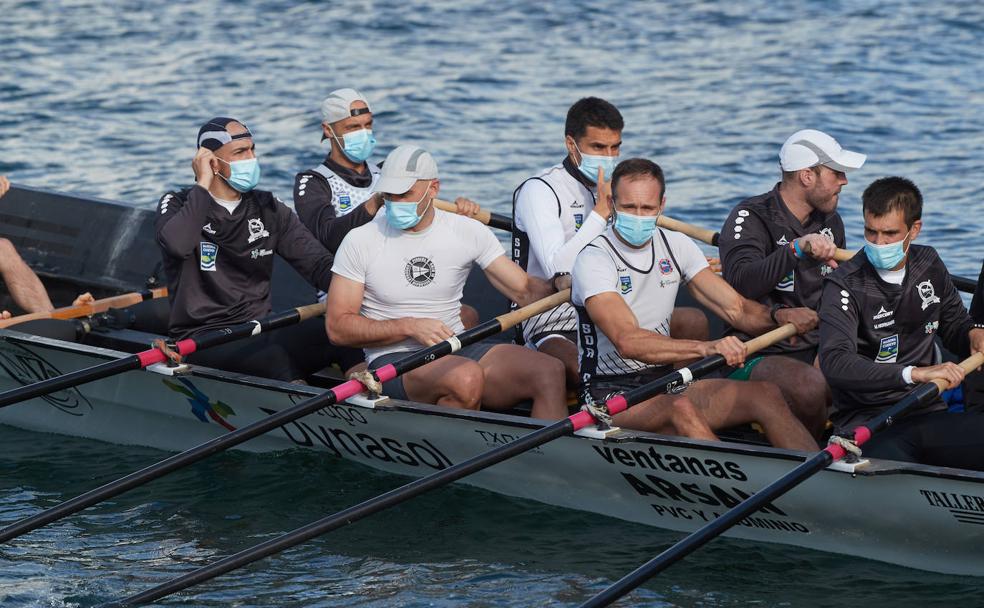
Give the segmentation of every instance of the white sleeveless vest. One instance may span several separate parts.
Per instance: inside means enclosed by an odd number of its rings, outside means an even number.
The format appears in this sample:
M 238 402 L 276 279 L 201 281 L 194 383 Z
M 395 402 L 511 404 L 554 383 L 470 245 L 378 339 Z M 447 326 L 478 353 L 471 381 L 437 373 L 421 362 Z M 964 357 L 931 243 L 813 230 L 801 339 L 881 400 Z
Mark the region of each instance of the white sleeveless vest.
M 376 165 L 369 163 L 368 167 L 373 180 L 368 187 L 362 188 L 351 185 L 322 163 L 315 167 L 311 171 L 317 173 L 326 179 L 331 189 L 332 195 L 331 203 L 335 210 L 336 216 L 340 217 L 350 212 L 370 198 L 374 192 L 374 188 L 379 178 L 380 170 Z

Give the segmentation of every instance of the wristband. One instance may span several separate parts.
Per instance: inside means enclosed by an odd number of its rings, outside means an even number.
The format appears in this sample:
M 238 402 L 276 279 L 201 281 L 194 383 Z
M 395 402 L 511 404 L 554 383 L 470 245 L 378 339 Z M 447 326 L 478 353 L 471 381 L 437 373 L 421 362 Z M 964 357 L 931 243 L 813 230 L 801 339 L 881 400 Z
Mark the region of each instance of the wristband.
M 792 249 L 794 254 L 797 259 L 803 259 L 803 253 L 798 243 L 798 240 L 795 240 L 790 243 L 791 250 Z
M 911 365 L 903 368 L 902 373 L 903 380 L 909 385 L 914 384 L 912 377 L 912 370 L 916 367 Z

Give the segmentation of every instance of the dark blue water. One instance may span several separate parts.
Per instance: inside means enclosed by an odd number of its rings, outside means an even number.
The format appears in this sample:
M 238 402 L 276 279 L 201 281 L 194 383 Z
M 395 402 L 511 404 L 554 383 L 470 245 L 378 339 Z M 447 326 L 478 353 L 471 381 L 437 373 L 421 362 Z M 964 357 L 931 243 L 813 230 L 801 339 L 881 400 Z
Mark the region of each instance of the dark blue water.
M 164 190 L 189 181 L 197 126 L 213 115 L 237 115 L 253 128 L 264 173 L 262 185 L 289 200 L 293 174 L 320 161 L 318 102 L 331 89 L 354 85 L 368 95 L 374 107 L 380 158 L 398 143 L 421 143 L 438 159 L 446 196 L 464 195 L 502 212 L 520 180 L 563 157 L 563 119 L 571 102 L 584 95 L 602 95 L 618 105 L 626 117 L 624 155 L 653 157 L 667 170 L 669 213 L 698 224 L 718 227 L 735 201 L 770 189 L 778 177 L 777 152 L 783 140 L 798 128 L 820 128 L 870 158 L 841 195 L 850 244 L 860 242 L 859 194 L 872 179 L 891 174 L 908 175 L 922 188 L 927 202 L 921 241 L 936 246 L 953 273 L 976 276 L 984 253 L 981 154 L 984 137 L 984 6 L 979 2 L 689 2 L 639 3 L 577 0 L 551 5 L 517 2 L 202 2 L 0 2 L 0 172 L 19 183 L 153 205 Z M 171 605 L 310 606 L 527 606 L 576 604 L 674 539 L 662 531 L 453 487 L 182 595 Z M 395 486 L 403 480 L 330 459 L 303 454 L 224 456 L 0 549 L 0 606 L 88 606 L 135 591 Z M 686 606 L 980 605 L 978 582 L 787 548 L 723 541 L 669 572 L 626 605 Z M 162 457 L 163 453 L 0 428 L 0 519 L 8 522 Z

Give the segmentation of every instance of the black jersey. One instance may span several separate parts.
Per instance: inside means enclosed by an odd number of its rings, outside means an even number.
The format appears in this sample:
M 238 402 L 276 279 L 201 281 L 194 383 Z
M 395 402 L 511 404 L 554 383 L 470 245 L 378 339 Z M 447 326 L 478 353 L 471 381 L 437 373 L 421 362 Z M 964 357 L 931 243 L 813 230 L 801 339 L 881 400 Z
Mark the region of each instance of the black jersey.
M 367 223 L 373 219 L 360 200 L 356 201 L 354 207 L 350 212 L 340 214 L 336 199 L 337 193 L 333 191 L 328 179 L 318 170 L 313 169 L 296 173 L 293 197 L 295 209 L 300 220 L 330 252 L 335 253 L 346 235 L 353 229 Z M 379 172 L 373 167 L 364 174 L 343 167 L 326 157 L 322 165 L 328 169 L 327 174 L 335 176 L 355 189 L 368 191 L 374 181 L 374 174 Z
M 972 322 L 944 265 L 933 248 L 912 244 L 909 250 L 902 285 L 885 282 L 862 252 L 828 276 L 824 282 L 820 310 L 820 366 L 832 390 L 836 412 L 832 418 L 839 428 L 851 428 L 870 419 L 905 396 L 912 387 L 903 380 L 903 369 L 908 366 L 922 367 L 938 363 L 934 339 L 938 335 L 947 349 L 961 356 L 967 356 Z M 938 399 L 918 413 L 946 408 L 942 400 Z
M 970 311 L 971 317 L 978 328 L 984 328 L 984 265 L 983 264 L 977 285 L 972 301 Z
M 798 260 L 788 244 L 798 238 L 813 233 L 825 235 L 842 249 L 846 241 L 843 223 L 837 211 L 827 214 L 814 211 L 804 226 L 789 210 L 781 198 L 778 183 L 772 191 L 740 202 L 731 212 L 720 233 L 719 249 L 723 276 L 741 295 L 770 307 L 775 304 L 816 309 L 819 302 L 822 278 L 833 270 L 824 263 L 807 256 Z M 797 337 L 797 343 L 793 345 L 786 341 L 764 349 L 761 354 L 776 354 L 814 349 L 818 340 L 817 329 Z M 728 331 L 744 339 L 749 337 L 733 329 Z
M 326 290 L 330 282 L 333 257 L 300 222 L 291 210 L 269 192 L 256 190 L 243 194 L 241 203 L 232 213 L 214 201 L 207 190 L 197 185 L 190 188 L 166 193 L 160 200 L 157 207 L 156 236 L 162 252 L 171 305 L 169 334 L 178 340 L 200 331 L 245 322 L 271 312 L 270 288 L 274 253 L 281 256 L 314 286 Z

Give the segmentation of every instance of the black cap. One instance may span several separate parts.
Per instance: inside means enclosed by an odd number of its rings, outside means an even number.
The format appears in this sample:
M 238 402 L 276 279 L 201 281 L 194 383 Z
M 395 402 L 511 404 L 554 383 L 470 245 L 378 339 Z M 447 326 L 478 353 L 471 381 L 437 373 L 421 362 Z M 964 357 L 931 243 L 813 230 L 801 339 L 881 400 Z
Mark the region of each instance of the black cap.
M 204 147 L 212 151 L 216 150 L 235 139 L 252 138 L 253 136 L 250 130 L 243 122 L 233 118 L 225 117 L 215 117 L 203 124 L 199 131 L 197 141 L 197 147 Z M 246 132 L 235 135 L 228 134 L 227 127 L 232 122 L 241 124 L 244 128 Z

